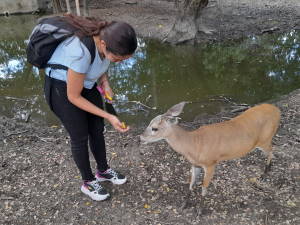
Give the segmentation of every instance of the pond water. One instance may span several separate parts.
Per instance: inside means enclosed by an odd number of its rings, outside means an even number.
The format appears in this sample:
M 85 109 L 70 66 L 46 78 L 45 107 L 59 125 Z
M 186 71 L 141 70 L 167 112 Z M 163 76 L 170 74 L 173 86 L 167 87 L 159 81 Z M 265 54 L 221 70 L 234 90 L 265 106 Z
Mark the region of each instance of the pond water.
M 141 124 L 148 123 L 153 116 L 166 110 L 171 106 L 181 101 L 190 101 L 194 103 L 187 106 L 183 118 L 187 120 L 192 120 L 197 116 L 209 113 L 215 113 L 223 109 L 223 101 L 213 101 L 222 98 L 239 103 L 254 104 L 275 99 L 296 89 L 300 88 L 300 32 L 292 30 L 288 33 L 279 35 L 267 34 L 259 37 L 253 36 L 239 41 L 215 44 L 192 46 L 172 46 L 155 41 L 139 39 L 139 47 L 134 57 L 123 62 L 111 65 L 109 72 L 112 86 L 116 95 L 115 107 L 123 120 L 130 124 Z M 27 15 L 23 16 L 0 17 L 0 114 L 25 120 L 29 118 L 50 125 L 58 124 L 57 120 L 46 105 L 43 94 L 44 73 L 26 63 L 25 49 L 26 45 L 25 41 L 28 37 L 36 21 L 37 16 Z M 141 102 L 149 107 L 146 107 L 135 102 Z

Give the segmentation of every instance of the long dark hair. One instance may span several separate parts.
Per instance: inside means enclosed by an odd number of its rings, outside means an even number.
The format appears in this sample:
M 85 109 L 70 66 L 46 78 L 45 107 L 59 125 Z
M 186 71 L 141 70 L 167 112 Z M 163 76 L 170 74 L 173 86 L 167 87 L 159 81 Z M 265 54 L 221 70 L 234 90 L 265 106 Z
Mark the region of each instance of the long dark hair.
M 104 21 L 94 17 L 90 17 L 76 16 L 72 14 L 64 14 L 64 19 L 73 26 L 79 29 L 74 34 L 80 38 L 87 36 L 99 36 L 101 40 L 104 40 L 106 44 L 106 50 L 116 55 L 122 56 L 129 55 L 133 54 L 137 47 L 137 41 L 136 34 L 132 26 L 124 22 L 114 21 L 110 22 Z

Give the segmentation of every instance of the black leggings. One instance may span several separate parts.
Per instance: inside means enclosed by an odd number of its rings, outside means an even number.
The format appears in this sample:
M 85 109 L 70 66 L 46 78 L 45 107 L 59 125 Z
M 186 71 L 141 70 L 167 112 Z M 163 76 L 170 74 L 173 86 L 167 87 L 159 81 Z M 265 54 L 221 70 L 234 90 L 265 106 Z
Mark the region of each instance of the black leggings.
M 88 148 L 88 141 L 92 153 L 96 161 L 98 170 L 103 171 L 108 168 L 106 156 L 105 140 L 103 135 L 104 125 L 104 120 L 100 117 L 87 112 L 77 107 L 70 102 L 67 97 L 66 82 L 47 77 L 46 75 L 44 88 L 46 100 L 50 108 L 61 121 L 70 136 L 71 142 L 71 149 L 74 160 L 81 174 L 83 180 L 88 181 L 95 179 L 91 169 Z M 81 94 L 82 96 L 103 110 L 103 104 L 101 94 L 96 90 L 96 83 L 92 89 L 88 89 L 84 88 Z

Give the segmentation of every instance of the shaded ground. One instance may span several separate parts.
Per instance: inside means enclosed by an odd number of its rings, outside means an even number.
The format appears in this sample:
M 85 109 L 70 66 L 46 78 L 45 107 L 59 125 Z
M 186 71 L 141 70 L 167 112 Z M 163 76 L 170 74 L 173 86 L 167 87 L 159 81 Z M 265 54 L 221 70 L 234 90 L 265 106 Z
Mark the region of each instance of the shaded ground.
M 206 196 L 202 198 L 200 187 L 189 195 L 188 184 L 190 165 L 179 155 L 170 149 L 165 142 L 139 146 L 138 135 L 143 131 L 144 127 L 134 127 L 127 134 L 119 134 L 110 129 L 106 134 L 108 153 L 111 166 L 126 174 L 129 179 L 128 183 L 121 186 L 114 186 L 108 183 L 103 183 L 113 196 L 106 202 L 93 202 L 79 191 L 81 181 L 71 156 L 68 136 L 61 127 L 43 127 L 34 123 L 22 123 L 3 117 L 0 120 L 0 224 L 79 224 L 108 224 L 112 225 L 125 224 L 179 225 L 194 224 L 300 224 L 300 138 L 300 89 L 274 103 L 280 107 L 282 114 L 281 125 L 274 141 L 274 159 L 272 169 L 266 176 L 262 176 L 265 157 L 260 151 L 255 151 L 241 159 L 224 162 L 217 166 L 217 170 Z M 278 33 L 299 26 L 299 4 L 297 0 L 283 1 L 262 1 L 258 2 L 237 1 L 222 1 L 221 14 L 214 14 L 215 19 L 207 22 L 208 26 L 217 27 L 215 21 L 223 21 L 217 37 L 204 36 L 203 40 L 223 40 L 261 33 L 263 29 L 279 26 Z M 162 1 L 160 6 L 166 6 L 157 9 L 157 1 L 141 1 L 137 4 L 127 4 L 123 1 L 116 7 L 116 1 L 100 1 L 105 3 L 96 10 L 106 17 L 125 20 L 133 24 L 140 35 L 162 39 L 168 29 L 169 20 L 174 18 L 169 1 Z M 237 107 L 228 103 L 228 109 L 220 114 L 199 118 L 195 121 L 182 123 L 183 126 L 194 127 L 220 121 L 238 114 L 230 112 Z M 219 1 L 210 1 L 211 10 L 218 8 Z M 232 7 L 235 2 L 240 2 L 234 8 L 240 11 L 232 11 Z M 247 19 L 248 14 L 254 17 Z
M 300 29 L 300 1 L 296 0 L 262 0 L 258 1 L 244 0 L 210 0 L 208 6 L 203 12 L 200 22 L 209 28 L 215 30 L 212 36 L 200 32 L 197 36 L 197 41 L 202 42 L 211 42 L 228 40 L 274 32 L 282 33 L 294 29 Z M 99 16 L 107 20 L 122 20 L 128 22 L 134 26 L 140 36 L 147 37 L 156 38 L 163 41 L 169 32 L 175 20 L 176 10 L 172 0 L 109 0 L 91 0 L 90 7 L 90 14 Z

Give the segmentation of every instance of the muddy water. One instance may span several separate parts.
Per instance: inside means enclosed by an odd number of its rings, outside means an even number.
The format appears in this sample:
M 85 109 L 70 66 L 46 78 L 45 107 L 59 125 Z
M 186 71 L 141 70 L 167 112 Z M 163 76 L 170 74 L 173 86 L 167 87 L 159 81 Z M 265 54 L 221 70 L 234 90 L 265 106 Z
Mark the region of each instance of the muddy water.
M 166 110 L 172 105 L 181 101 L 192 101 L 193 103 L 187 106 L 183 118 L 187 120 L 192 120 L 197 116 L 209 113 L 215 113 L 223 109 L 228 101 L 239 103 L 254 104 L 275 99 L 300 87 L 300 32 L 292 31 L 286 34 L 278 35 L 269 34 L 258 37 L 250 37 L 246 39 L 229 43 L 192 46 L 175 46 L 164 45 L 152 40 L 139 40 L 139 47 L 134 57 L 121 63 L 111 65 L 110 72 L 112 86 L 116 94 L 115 106 L 123 120 L 131 124 L 147 123 L 153 116 Z M 58 122 L 45 103 L 42 90 L 43 90 L 44 73 L 26 63 L 25 48 L 25 42 L 37 18 L 33 16 L 16 16 L 6 18 L 0 17 L 0 114 L 25 120 L 37 120 L 49 125 L 58 124 Z

